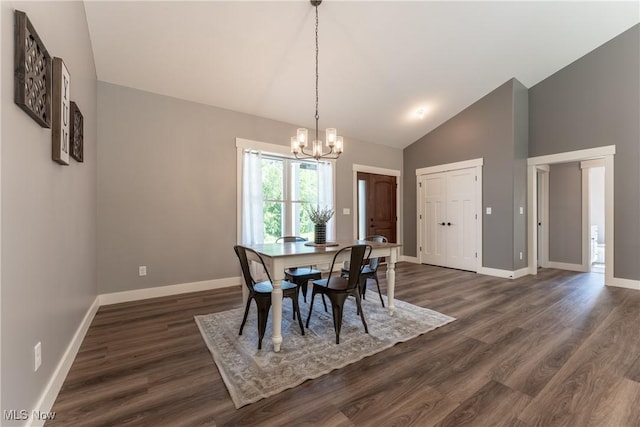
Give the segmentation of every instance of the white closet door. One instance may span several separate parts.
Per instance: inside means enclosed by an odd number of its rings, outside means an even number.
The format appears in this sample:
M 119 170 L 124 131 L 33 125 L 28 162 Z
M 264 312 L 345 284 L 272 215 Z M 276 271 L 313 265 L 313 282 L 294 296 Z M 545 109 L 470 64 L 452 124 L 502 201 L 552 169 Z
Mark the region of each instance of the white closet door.
M 421 210 L 422 214 L 422 234 L 421 239 L 422 243 L 421 256 L 421 262 L 429 264 L 440 265 L 446 265 L 446 247 L 445 236 L 446 226 L 441 225 L 446 222 L 444 218 L 446 206 L 446 200 L 445 196 L 446 188 L 446 173 L 437 173 L 435 174 L 425 175 L 421 181 L 421 197 L 423 205 Z
M 446 225 L 445 229 L 446 239 L 446 266 L 466 270 L 476 270 L 476 211 L 475 190 L 476 168 L 469 168 L 447 172 L 446 181 L 446 215 L 445 219 Z
M 419 221 L 420 245 L 419 254 L 420 262 L 430 264 L 472 271 L 477 271 L 478 232 L 477 203 L 481 198 L 477 181 L 477 176 L 480 172 L 478 167 L 470 167 L 420 175 L 418 179 L 419 185 L 419 213 L 421 217 Z

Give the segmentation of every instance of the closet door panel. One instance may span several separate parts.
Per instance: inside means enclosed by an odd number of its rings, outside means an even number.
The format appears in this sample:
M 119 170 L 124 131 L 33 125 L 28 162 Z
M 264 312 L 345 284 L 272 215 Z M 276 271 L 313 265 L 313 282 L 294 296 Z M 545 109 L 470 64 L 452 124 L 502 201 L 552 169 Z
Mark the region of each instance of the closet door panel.
M 446 265 L 450 267 L 468 270 L 475 270 L 476 241 L 475 210 L 475 167 L 447 172 L 446 185 L 447 210 L 446 215 L 446 224 L 447 258 Z
M 445 196 L 446 186 L 446 173 L 427 175 L 423 181 L 422 190 L 422 198 L 423 202 L 422 213 L 422 249 L 421 256 L 422 262 L 437 265 L 446 265 L 446 252 L 444 236 L 446 226 L 441 225 L 444 221 L 446 202 Z

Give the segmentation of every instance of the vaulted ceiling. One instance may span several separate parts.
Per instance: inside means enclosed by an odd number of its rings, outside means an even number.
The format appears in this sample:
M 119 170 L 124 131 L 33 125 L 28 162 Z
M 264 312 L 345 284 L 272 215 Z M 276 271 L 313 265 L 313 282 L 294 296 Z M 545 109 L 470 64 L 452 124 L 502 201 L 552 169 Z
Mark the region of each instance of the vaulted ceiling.
M 617 2 L 540 2 L 324 1 L 319 7 L 319 102 L 320 128 L 337 127 L 347 146 L 349 138 L 401 148 L 407 146 L 514 76 L 529 88 L 640 21 L 638 1 Z M 312 128 L 314 124 L 315 72 L 314 9 L 307 0 L 290 1 L 163 1 L 159 2 L 85 1 L 85 6 L 99 80 Z M 421 120 L 414 113 L 420 106 L 426 110 Z

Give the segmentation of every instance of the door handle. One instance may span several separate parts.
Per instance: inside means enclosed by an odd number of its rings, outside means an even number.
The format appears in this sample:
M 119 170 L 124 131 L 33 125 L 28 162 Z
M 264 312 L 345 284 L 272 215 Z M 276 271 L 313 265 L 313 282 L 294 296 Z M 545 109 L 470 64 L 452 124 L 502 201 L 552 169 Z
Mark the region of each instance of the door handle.
M 442 226 L 445 226 L 446 224 L 447 223 L 443 222 L 439 224 Z
M 451 226 L 453 224 L 449 222 L 448 221 L 447 226 Z

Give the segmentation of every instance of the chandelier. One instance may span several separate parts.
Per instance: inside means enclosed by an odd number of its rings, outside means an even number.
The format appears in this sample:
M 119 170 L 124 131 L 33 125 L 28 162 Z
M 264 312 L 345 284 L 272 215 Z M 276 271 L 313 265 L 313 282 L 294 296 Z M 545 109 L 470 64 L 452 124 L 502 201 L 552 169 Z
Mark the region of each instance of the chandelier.
M 291 137 L 291 151 L 297 159 L 312 158 L 318 160 L 322 158 L 331 159 L 337 159 L 343 151 L 343 137 L 337 135 L 337 128 L 327 128 L 325 132 L 326 144 L 328 151 L 324 153 L 323 142 L 319 139 L 318 132 L 318 123 L 319 119 L 318 106 L 318 82 L 319 78 L 318 69 L 318 7 L 323 0 L 310 0 L 310 2 L 315 8 L 315 138 L 312 143 L 311 148 L 311 152 L 306 151 L 308 144 L 308 130 L 305 128 L 298 128 L 296 136 Z

